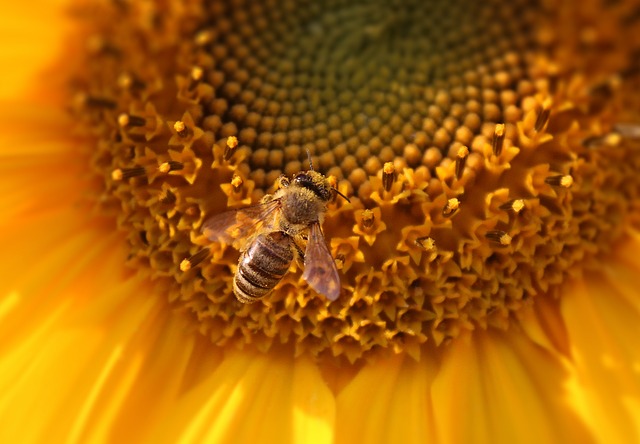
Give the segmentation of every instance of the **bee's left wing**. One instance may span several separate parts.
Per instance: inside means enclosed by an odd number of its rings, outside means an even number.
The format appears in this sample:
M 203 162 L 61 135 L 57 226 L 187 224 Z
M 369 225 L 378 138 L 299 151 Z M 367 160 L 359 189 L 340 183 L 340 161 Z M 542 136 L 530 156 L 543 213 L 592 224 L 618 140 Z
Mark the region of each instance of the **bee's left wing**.
M 280 206 L 280 199 L 275 199 L 267 202 L 239 209 L 234 209 L 215 215 L 208 219 L 203 224 L 202 231 L 204 235 L 212 241 L 224 242 L 239 249 L 244 244 L 257 233 L 263 230 L 271 231 L 273 229 L 275 212 L 279 210 Z
M 303 279 L 317 292 L 324 295 L 330 300 L 336 300 L 340 293 L 341 288 L 339 275 L 334 260 L 329 251 L 327 246 L 319 224 L 317 222 L 311 225 L 304 257 L 304 268 Z

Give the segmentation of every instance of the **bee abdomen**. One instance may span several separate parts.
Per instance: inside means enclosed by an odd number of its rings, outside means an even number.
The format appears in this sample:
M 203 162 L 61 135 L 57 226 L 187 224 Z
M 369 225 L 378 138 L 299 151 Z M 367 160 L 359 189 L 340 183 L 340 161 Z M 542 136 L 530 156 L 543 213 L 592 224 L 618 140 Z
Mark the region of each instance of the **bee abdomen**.
M 259 235 L 241 255 L 238 268 L 234 278 L 234 292 L 239 301 L 246 303 L 253 302 L 267 295 L 282 278 L 287 271 L 293 259 L 289 236 L 281 232 L 273 232 Z

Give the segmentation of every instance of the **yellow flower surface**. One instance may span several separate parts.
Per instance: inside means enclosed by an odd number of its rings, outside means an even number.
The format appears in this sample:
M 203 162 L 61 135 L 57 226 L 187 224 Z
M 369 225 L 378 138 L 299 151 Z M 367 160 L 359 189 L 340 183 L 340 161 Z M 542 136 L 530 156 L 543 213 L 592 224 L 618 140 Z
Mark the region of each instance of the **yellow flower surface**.
M 640 201 L 640 40 L 640 8 L 634 1 L 539 4 L 532 2 L 425 2 L 406 0 L 389 9 L 387 2 L 132 2 L 124 1 L 16 3 L 3 7 L 0 88 L 0 245 L 0 442 L 293 442 L 297 443 L 412 442 L 640 442 Z M 283 173 L 289 176 L 307 168 L 306 150 L 317 168 L 345 196 L 329 203 L 323 231 L 342 280 L 340 298 L 330 302 L 308 287 L 296 262 L 271 294 L 253 304 L 238 303 L 231 289 L 239 252 L 202 236 L 202 222 L 228 208 L 258 203 Z

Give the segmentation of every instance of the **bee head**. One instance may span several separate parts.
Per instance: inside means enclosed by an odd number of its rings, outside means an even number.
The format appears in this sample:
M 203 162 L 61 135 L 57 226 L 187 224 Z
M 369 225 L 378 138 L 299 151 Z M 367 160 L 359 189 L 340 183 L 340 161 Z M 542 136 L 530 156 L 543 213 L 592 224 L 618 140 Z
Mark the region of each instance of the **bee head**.
M 308 189 L 314 193 L 317 197 L 326 202 L 332 199 L 332 188 L 325 176 L 313 170 L 296 173 L 293 177 L 293 182 L 294 186 L 299 186 Z

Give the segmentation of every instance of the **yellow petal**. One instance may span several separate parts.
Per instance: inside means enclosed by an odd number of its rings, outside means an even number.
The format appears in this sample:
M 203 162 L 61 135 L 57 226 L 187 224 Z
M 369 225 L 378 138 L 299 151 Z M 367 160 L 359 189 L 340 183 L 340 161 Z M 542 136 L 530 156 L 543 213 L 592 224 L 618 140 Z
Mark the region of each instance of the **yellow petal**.
M 232 442 L 236 443 L 271 442 L 302 442 L 325 443 L 332 442 L 333 419 L 335 415 L 333 396 L 323 382 L 318 368 L 305 359 L 294 360 L 274 353 L 269 355 L 245 351 L 229 351 L 225 355 L 220 366 L 203 380 L 199 386 L 176 401 L 169 411 L 167 416 L 151 438 L 150 442 Z
M 0 64 L 3 68 L 0 86 L 0 103 L 15 97 L 22 97 L 26 94 L 34 94 L 34 83 L 39 84 L 42 80 L 38 76 L 56 60 L 59 60 L 60 53 L 63 48 L 63 38 L 70 24 L 64 7 L 69 4 L 69 0 L 53 0 L 33 2 L 12 2 L 3 6 L 0 22 L 0 41 L 4 42 L 0 49 Z
M 640 237 L 635 233 L 627 242 L 618 246 L 614 260 L 603 264 L 602 273 L 591 274 L 584 282 L 577 283 L 562 296 L 562 313 L 566 322 L 571 348 L 571 374 L 567 383 L 568 399 L 600 442 L 640 442 L 640 349 L 638 342 L 640 335 L 640 287 L 638 283 L 640 274 L 640 261 L 637 256 L 640 249 Z
M 133 380 L 133 373 L 141 359 L 122 360 L 132 337 L 138 336 L 142 324 L 157 307 L 156 299 L 130 297 L 144 290 L 139 279 L 113 281 L 122 260 L 122 250 L 112 248 L 113 238 L 87 244 L 87 232 L 82 232 L 75 238 L 71 236 L 53 253 L 39 257 L 31 251 L 30 267 L 21 269 L 11 282 L 6 275 L 2 283 L 16 289 L 10 292 L 4 287 L 0 295 L 12 295 L 13 304 L 5 313 L 0 332 L 3 338 L 0 360 L 0 416 L 8 422 L 0 429 L 0 442 L 59 441 L 81 439 L 88 429 L 94 432 L 111 422 L 111 416 Z M 3 258 L 1 266 L 5 269 L 8 261 Z M 25 427 L 25 418 L 29 418 L 29 427 Z
M 344 388 L 337 397 L 336 443 L 352 443 L 356 442 L 377 443 L 399 442 L 404 443 L 421 443 L 434 441 L 434 430 L 432 404 L 429 399 L 429 390 L 434 371 L 433 363 L 426 359 L 418 363 L 406 357 L 397 356 L 389 359 L 382 359 L 363 368 Z
M 587 428 L 571 410 L 566 402 L 566 391 L 563 384 L 568 375 L 559 357 L 543 349 L 520 333 L 512 331 L 504 333 L 488 333 L 477 331 L 473 337 L 454 342 L 444 355 L 441 369 L 434 382 L 432 392 L 435 417 L 441 442 L 505 443 L 574 442 L 588 442 Z

